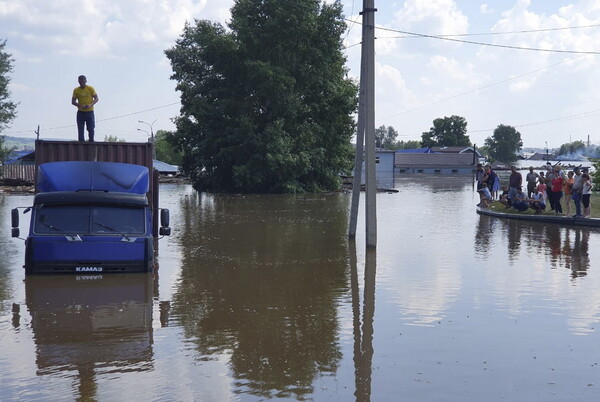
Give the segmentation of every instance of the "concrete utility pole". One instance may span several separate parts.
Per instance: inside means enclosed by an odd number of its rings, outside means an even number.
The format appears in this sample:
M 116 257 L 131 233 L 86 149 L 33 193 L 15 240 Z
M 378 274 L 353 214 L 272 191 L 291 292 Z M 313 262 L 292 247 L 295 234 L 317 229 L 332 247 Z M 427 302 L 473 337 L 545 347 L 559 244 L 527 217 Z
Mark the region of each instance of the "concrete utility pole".
M 375 142 L 374 95 L 374 27 L 374 13 L 378 10 L 374 9 L 374 0 L 363 0 L 363 10 L 361 14 L 363 18 L 363 26 L 361 56 L 361 70 L 359 100 L 359 111 L 357 129 L 356 155 L 353 184 L 353 190 L 349 228 L 349 237 L 354 239 L 356 232 L 359 198 L 361 183 L 363 154 L 365 158 L 365 185 L 366 247 L 376 247 L 377 239 L 376 195 Z M 366 145 L 363 153 L 363 140 Z
M 362 41 L 361 65 L 361 69 L 359 87 L 359 101 L 356 140 L 356 146 L 352 195 L 352 199 L 350 212 L 349 231 L 349 238 L 354 239 L 356 235 L 358 212 L 362 182 L 362 168 L 364 153 L 365 116 L 366 90 L 365 54 L 364 47 L 366 42 Z
M 375 146 L 374 90 L 375 80 L 374 67 L 375 69 L 374 56 L 374 32 L 375 26 L 374 15 L 376 11 L 374 7 L 374 0 L 364 0 L 363 17 L 363 42 L 366 42 L 365 48 L 366 80 L 365 130 L 365 150 L 366 156 L 365 160 L 366 168 L 365 190 L 366 194 L 366 247 L 376 247 L 377 241 L 376 191 Z
M 151 124 L 140 120 L 138 120 L 138 123 L 140 123 L 148 125 L 150 129 L 150 135 L 151 139 L 150 141 L 153 145 L 152 151 L 153 153 L 153 159 L 156 160 L 156 156 L 155 141 L 153 130 L 153 125 L 157 120 L 156 118 Z M 147 133 L 145 130 L 137 129 L 139 131 L 143 131 Z

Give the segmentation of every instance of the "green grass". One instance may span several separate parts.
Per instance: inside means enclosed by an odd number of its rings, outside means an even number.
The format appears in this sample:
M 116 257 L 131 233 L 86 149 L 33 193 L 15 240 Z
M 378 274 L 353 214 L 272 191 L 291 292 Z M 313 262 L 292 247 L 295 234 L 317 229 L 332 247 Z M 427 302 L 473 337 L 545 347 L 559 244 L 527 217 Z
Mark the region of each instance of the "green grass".
M 490 205 L 488 209 L 493 210 L 497 212 L 503 212 L 533 215 L 535 214 L 535 210 L 530 208 L 526 211 L 520 212 L 510 208 L 505 208 L 505 206 L 498 201 L 493 201 Z M 590 207 L 591 205 L 591 216 L 595 218 L 600 218 L 600 194 L 592 193 L 591 196 Z M 551 215 L 556 216 L 556 213 L 554 211 L 550 211 L 549 203 L 547 203 L 546 210 L 541 213 L 541 215 Z M 571 204 L 571 215 L 575 215 L 575 208 L 574 204 Z M 565 196 L 561 200 L 561 204 L 563 207 L 563 211 L 565 208 Z M 582 212 L 583 210 L 583 204 L 582 206 Z

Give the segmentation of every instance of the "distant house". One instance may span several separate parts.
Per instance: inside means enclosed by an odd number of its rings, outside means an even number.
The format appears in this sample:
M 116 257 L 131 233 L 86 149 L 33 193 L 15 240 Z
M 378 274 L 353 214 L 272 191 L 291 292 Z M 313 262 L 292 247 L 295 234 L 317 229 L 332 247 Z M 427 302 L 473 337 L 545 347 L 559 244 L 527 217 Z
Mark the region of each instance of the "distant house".
M 491 164 L 491 168 L 494 170 L 506 170 L 510 169 L 511 165 L 510 164 L 499 161 L 496 161 Z
M 395 161 L 394 156 L 396 151 L 380 148 L 376 148 L 375 152 L 376 174 L 386 174 L 393 175 L 394 171 L 394 165 Z M 365 170 L 365 160 L 363 159 L 362 171 L 364 176 Z
M 10 153 L 9 157 L 5 160 L 5 165 L 35 165 L 35 150 L 22 150 L 20 151 L 14 151 Z
M 407 173 L 444 174 L 465 174 L 472 173 L 475 166 L 473 163 L 473 153 L 410 153 L 396 152 L 395 157 L 395 172 L 400 174 Z
M 176 176 L 179 172 L 179 167 L 174 165 L 171 165 L 161 161 L 157 160 L 153 160 L 153 165 L 154 169 L 158 171 L 161 175 L 171 175 Z
M 536 152 L 533 155 L 529 156 L 528 160 L 552 160 L 554 157 L 554 155 L 550 155 L 550 154 Z
M 477 160 L 483 156 L 480 153 L 472 147 L 460 146 L 435 146 L 430 149 L 435 153 L 463 154 L 471 154 L 475 153 L 476 159 Z

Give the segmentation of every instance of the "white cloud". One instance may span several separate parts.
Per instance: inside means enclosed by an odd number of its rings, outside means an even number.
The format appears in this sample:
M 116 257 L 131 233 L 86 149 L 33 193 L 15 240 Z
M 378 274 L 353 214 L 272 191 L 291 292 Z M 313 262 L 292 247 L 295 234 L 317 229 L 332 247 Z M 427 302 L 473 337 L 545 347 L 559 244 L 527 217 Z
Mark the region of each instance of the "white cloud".
M 486 3 L 485 3 L 480 6 L 480 10 L 481 14 L 490 14 L 494 13 L 494 10 L 490 8 L 490 6 Z
M 469 24 L 467 16 L 462 13 L 454 0 L 431 0 L 427 1 L 415 0 L 408 0 L 404 2 L 403 8 L 398 11 L 395 16 L 396 23 L 403 26 L 418 27 L 424 32 L 441 35 L 463 33 L 468 31 Z
M 531 81 L 520 80 L 520 81 L 512 83 L 510 86 L 510 91 L 513 92 L 520 92 L 528 90 L 531 87 L 532 83 Z
M 72 0 L 40 2 L 35 0 L 22 0 L 18 2 L 10 1 L 0 1 L 1 16 L 12 21 L 11 25 L 18 24 L 21 28 L 16 34 L 31 44 L 43 47 L 49 46 L 57 52 L 65 54 L 79 54 L 88 56 L 125 55 L 133 48 L 158 44 L 164 47 L 173 41 L 181 32 L 186 21 L 190 21 L 196 18 L 222 18 L 231 5 L 231 1 L 211 2 L 211 8 L 207 7 L 209 1 L 177 0 L 165 1 L 129 0 L 125 2 L 117 2 L 110 0 L 90 0 L 83 2 Z

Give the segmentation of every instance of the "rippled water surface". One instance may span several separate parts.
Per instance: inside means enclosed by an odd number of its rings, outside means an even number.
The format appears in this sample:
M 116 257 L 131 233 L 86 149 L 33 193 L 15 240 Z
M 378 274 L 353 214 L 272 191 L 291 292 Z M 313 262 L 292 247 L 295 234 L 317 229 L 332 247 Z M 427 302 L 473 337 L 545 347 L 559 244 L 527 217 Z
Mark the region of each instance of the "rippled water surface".
M 171 210 L 172 237 L 160 240 L 159 270 L 154 274 L 24 277 L 24 242 L 10 237 L 10 208 L 32 204 L 32 196 L 0 195 L 0 400 L 145 400 L 248 401 L 274 399 L 333 401 L 598 401 L 600 382 L 600 231 L 500 220 L 476 215 L 474 206 L 477 202 L 470 177 L 399 177 L 389 182 L 399 193 L 378 193 L 378 246 L 376 251 L 365 251 L 363 198 L 356 242 L 347 240 L 350 194 L 306 195 L 201 195 L 186 185 L 166 184 L 161 187 L 161 205 Z

